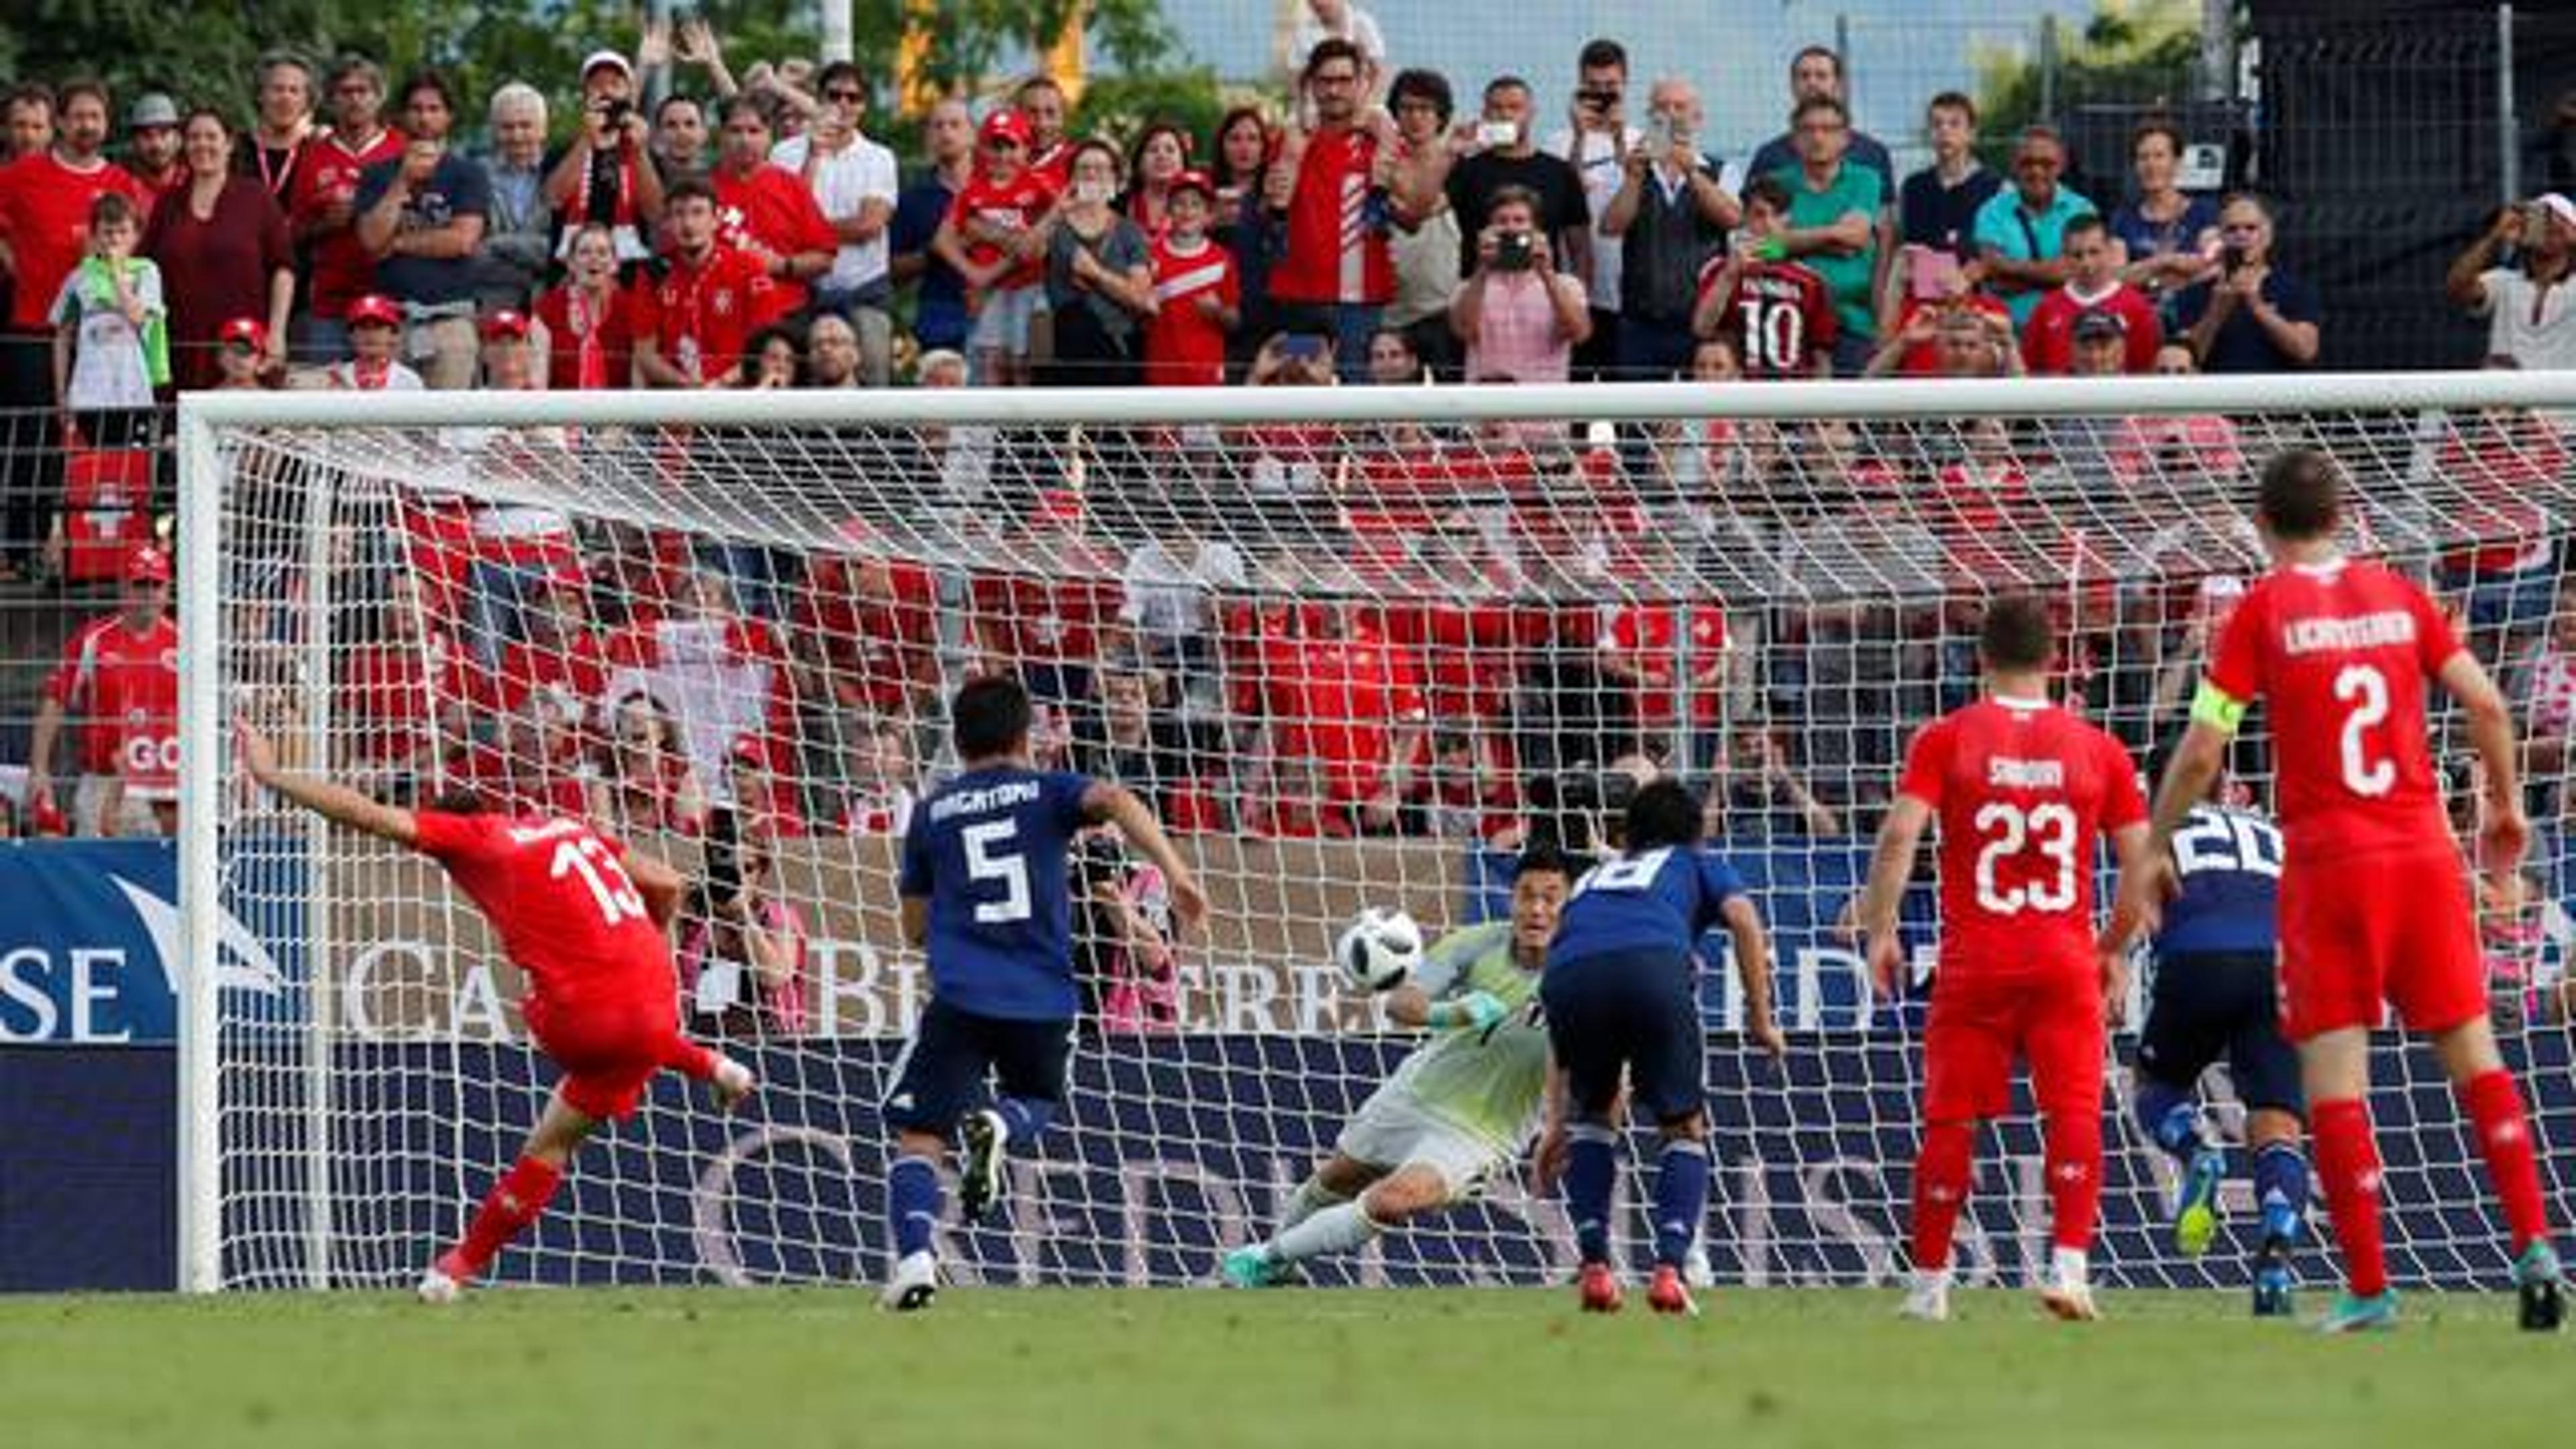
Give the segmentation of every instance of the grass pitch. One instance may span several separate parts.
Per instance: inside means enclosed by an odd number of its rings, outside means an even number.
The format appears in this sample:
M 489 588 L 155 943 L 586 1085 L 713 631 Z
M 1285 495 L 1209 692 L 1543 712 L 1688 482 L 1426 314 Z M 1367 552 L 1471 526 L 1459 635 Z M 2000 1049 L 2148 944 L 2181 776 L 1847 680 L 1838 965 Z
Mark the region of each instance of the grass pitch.
M 2400 1333 L 2334 1341 L 2246 1318 L 2236 1296 L 2112 1292 L 2101 1324 L 2056 1325 L 2023 1293 L 1963 1292 L 1946 1328 L 1895 1321 L 1893 1294 L 1850 1291 L 1719 1291 L 1696 1322 L 1655 1319 L 1637 1295 L 1617 1318 L 1579 1317 L 1570 1290 L 948 1291 L 930 1313 L 896 1318 L 856 1290 L 494 1291 L 441 1311 L 392 1295 L 0 1298 L 0 1441 L 9 1445 L 506 1446 L 582 1449 L 952 1446 L 1545 1445 L 1552 1449 L 1658 1449 L 1664 1445 L 2215 1445 L 2563 1445 L 2574 1343 L 2515 1332 L 2509 1299 L 2413 1294 Z

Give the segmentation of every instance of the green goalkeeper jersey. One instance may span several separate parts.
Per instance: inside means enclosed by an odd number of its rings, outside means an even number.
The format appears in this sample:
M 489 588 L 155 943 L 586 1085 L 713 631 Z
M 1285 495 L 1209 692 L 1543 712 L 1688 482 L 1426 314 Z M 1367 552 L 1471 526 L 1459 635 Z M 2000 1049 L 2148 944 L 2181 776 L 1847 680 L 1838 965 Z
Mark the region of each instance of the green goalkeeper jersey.
M 1549 1056 L 1547 1032 L 1528 1009 L 1538 993 L 1539 972 L 1522 970 L 1514 961 L 1509 921 L 1483 923 L 1447 935 L 1430 948 L 1411 982 L 1436 1002 L 1481 990 L 1499 999 L 1511 1014 L 1489 1030 L 1444 1030 L 1407 1057 L 1385 1088 L 1403 1094 L 1418 1108 L 1509 1153 L 1519 1151 L 1534 1131 L 1543 1102 Z

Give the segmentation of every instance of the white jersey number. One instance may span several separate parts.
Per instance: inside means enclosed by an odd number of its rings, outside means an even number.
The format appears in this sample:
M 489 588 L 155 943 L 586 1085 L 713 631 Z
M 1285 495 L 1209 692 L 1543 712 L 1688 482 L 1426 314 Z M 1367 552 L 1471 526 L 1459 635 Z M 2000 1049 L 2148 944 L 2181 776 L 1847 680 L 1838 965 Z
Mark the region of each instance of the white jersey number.
M 1672 853 L 1671 848 L 1665 847 L 1607 862 L 1588 871 L 1577 884 L 1572 894 L 1577 896 L 1595 890 L 1623 893 L 1641 892 L 1651 888 Z
M 2186 827 L 2175 834 L 2173 842 L 2177 868 L 2186 877 L 2208 870 L 2241 871 L 2278 879 L 2283 870 L 2283 848 L 2279 832 L 2266 821 L 2230 811 L 2195 809 Z
M 2028 809 L 2001 801 L 1984 804 L 1973 819 L 1976 830 L 1985 843 L 1976 860 L 1975 880 L 1978 905 L 1997 915 L 2015 915 L 2027 910 L 2058 913 L 2072 908 L 2076 898 L 2077 819 L 2071 807 L 2058 803 L 2044 803 Z M 2056 864 L 2054 881 L 2037 880 L 2002 889 L 1997 879 L 2000 862 L 2021 855 L 2027 849 L 2035 849 L 2046 860 Z
M 2367 732 L 2389 719 L 2391 705 L 2388 682 L 2384 674 L 2375 666 L 2355 664 L 2341 669 L 2332 685 L 2336 700 L 2350 706 L 2340 736 L 2341 767 L 2345 785 L 2357 795 L 2374 798 L 2388 795 L 2396 785 L 2396 765 L 2390 758 L 2371 759 Z
M 619 859 L 597 836 L 583 835 L 558 842 L 548 871 L 551 879 L 558 880 L 577 874 L 588 888 L 600 910 L 605 924 L 613 927 L 628 919 L 644 920 L 648 913 L 640 894 Z
M 1005 894 L 1001 900 L 977 902 L 973 916 L 978 924 L 1006 924 L 1029 920 L 1032 912 L 1029 879 L 1025 859 L 1011 848 L 1016 838 L 1016 821 L 1005 819 L 966 826 L 960 833 L 970 878 L 976 882 L 999 881 Z

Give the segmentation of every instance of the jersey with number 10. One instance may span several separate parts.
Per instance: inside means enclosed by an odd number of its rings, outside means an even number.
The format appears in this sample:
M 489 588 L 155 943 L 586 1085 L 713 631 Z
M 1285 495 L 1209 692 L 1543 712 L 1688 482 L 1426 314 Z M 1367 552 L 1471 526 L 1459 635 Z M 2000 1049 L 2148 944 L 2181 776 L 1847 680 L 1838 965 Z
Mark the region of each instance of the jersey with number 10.
M 1925 727 L 1913 740 L 1899 789 L 1933 808 L 1940 826 L 1940 970 L 1942 979 L 2023 977 L 2089 971 L 2093 960 L 2096 835 L 2145 822 L 2148 811 L 2126 748 L 2109 734 L 2044 701 L 1993 698 L 1962 708 Z
M 899 889 L 904 897 L 929 901 L 927 963 L 934 995 L 948 1005 L 984 1016 L 1015 1020 L 1072 1020 L 1080 1007 L 1073 969 L 1068 860 L 1070 839 L 1086 823 L 1082 803 L 1091 782 L 1085 775 L 1004 766 L 969 771 L 950 781 L 916 808 L 904 845 Z
M 2289 854 L 2298 861 L 2399 850 L 2448 850 L 2450 843 L 2428 741 L 2424 686 L 2461 647 L 2448 622 L 2421 588 L 2377 563 L 2340 560 L 2279 568 L 2252 586 L 2231 615 L 2208 675 L 2210 685 L 2240 706 L 2264 697 L 2277 756 L 2277 803 Z
M 415 814 L 417 849 L 439 863 L 488 919 L 509 958 L 528 975 L 529 997 L 559 1006 L 612 999 L 677 1000 L 677 982 L 668 940 L 623 866 L 625 848 L 577 819 L 536 817 L 517 819 L 495 814 L 461 815 L 425 810 Z

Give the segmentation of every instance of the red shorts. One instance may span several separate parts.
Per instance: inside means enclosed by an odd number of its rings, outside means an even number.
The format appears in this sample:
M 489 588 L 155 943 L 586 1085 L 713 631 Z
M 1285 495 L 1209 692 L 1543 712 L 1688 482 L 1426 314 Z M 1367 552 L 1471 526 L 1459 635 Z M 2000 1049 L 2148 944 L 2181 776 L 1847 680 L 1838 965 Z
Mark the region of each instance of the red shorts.
M 2436 1034 L 2481 1016 L 2488 1007 L 2467 879 L 2457 854 L 2445 843 L 2430 850 L 2389 852 L 2313 863 L 2293 861 L 2285 867 L 2279 894 L 2284 1034 L 2296 1043 L 2337 1029 L 2377 1027 L 2387 1002 L 2410 1030 Z
M 567 1104 L 598 1120 L 621 1118 L 633 1113 L 653 1075 L 667 1065 L 676 1065 L 686 1045 L 679 1031 L 675 1002 L 666 994 L 649 999 L 587 998 L 565 1003 L 531 997 L 522 1010 L 536 1045 L 564 1072 L 559 1088 Z
M 2104 1092 L 2106 1025 L 2099 987 L 2089 974 L 2061 973 L 1983 979 L 1944 972 L 1936 981 L 1926 1028 L 1924 1115 L 1927 1121 L 1958 1121 L 1997 1116 L 2009 1108 L 2011 1075 L 2016 1056 L 2028 1061 L 2035 1100 L 2043 1113 L 2098 1113 Z

